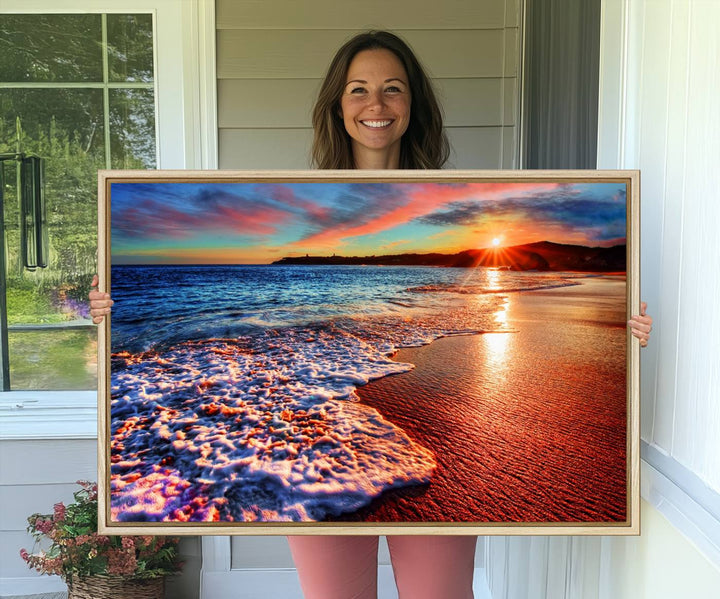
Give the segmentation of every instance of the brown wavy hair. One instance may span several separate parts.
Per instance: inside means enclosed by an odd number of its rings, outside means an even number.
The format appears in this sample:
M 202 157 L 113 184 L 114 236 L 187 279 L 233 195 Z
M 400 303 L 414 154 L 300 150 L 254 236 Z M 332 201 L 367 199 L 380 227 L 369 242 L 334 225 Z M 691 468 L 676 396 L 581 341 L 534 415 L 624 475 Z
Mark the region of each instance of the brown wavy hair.
M 408 76 L 411 96 L 410 124 L 401 139 L 400 169 L 440 169 L 449 158 L 449 144 L 442 125 L 442 113 L 430 80 L 420 63 L 406 42 L 394 34 L 386 31 L 369 31 L 357 35 L 348 41 L 338 50 L 328 68 L 312 113 L 314 133 L 311 156 L 313 165 L 320 169 L 355 169 L 350 136 L 346 130 L 341 116 L 340 101 L 346 82 L 346 78 L 350 63 L 359 52 L 366 50 L 383 49 L 391 51 L 402 63 Z

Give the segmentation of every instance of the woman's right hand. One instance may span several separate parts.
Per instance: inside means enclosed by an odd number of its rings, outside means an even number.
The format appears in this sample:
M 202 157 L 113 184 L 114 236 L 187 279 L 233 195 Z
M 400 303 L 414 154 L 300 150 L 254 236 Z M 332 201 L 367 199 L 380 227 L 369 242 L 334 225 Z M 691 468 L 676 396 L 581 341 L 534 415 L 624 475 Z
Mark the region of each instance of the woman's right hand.
M 628 321 L 628 325 L 631 329 L 632 334 L 639 339 L 640 346 L 645 348 L 648 344 L 650 333 L 652 329 L 653 319 L 646 312 L 647 306 L 646 302 L 640 302 L 640 315 L 635 315 Z
M 90 306 L 90 314 L 94 323 L 97 324 L 101 323 L 105 316 L 111 312 L 111 307 L 114 303 L 109 294 L 97 291 L 97 287 L 99 282 L 98 276 L 94 275 L 91 285 L 92 289 L 89 294 Z

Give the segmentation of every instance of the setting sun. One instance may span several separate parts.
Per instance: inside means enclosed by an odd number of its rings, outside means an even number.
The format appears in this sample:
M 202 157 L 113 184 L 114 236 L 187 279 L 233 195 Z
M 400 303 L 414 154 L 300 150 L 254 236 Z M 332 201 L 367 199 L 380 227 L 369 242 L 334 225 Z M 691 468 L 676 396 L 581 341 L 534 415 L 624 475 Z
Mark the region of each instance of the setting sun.
M 501 241 L 499 238 L 494 238 L 492 241 L 492 245 L 495 247 L 497 247 L 500 245 Z

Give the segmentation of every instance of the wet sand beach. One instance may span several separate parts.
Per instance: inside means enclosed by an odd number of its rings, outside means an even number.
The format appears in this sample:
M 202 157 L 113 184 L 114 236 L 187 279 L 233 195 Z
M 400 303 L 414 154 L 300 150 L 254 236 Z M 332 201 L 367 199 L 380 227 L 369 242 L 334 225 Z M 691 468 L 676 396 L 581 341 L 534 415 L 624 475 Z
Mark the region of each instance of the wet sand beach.
M 415 370 L 374 381 L 357 390 L 362 402 L 378 409 L 388 420 L 399 426 L 414 440 L 433 452 L 439 465 L 430 484 L 387 493 L 349 519 L 391 522 L 445 521 L 608 522 L 626 520 L 626 417 L 625 314 L 624 277 L 605 276 L 585 278 L 580 286 L 508 294 L 495 317 L 509 332 L 442 338 L 424 347 L 400 350 L 393 359 L 415 364 Z

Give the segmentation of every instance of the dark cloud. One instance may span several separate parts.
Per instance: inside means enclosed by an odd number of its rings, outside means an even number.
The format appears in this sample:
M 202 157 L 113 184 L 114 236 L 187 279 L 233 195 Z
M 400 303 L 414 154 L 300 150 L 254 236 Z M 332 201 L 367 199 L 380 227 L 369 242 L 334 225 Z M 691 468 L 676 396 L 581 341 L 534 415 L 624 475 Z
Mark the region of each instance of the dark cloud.
M 625 192 L 620 192 L 611 197 L 602 197 L 567 186 L 556 190 L 538 193 L 531 196 L 518 195 L 498 200 L 486 201 L 480 199 L 455 202 L 440 210 L 416 219 L 420 223 L 439 227 L 480 225 L 485 219 L 518 218 L 537 224 L 544 223 L 562 224 L 564 228 L 591 229 L 598 239 L 608 239 L 625 235 L 626 217 Z
M 332 207 L 326 210 L 323 215 L 314 215 L 306 221 L 307 229 L 302 239 L 307 239 L 319 233 L 330 230 L 341 230 L 370 223 L 387 213 L 407 204 L 411 200 L 410 196 L 396 184 L 384 183 L 356 183 L 349 186 L 345 186 L 340 194 L 334 197 Z

